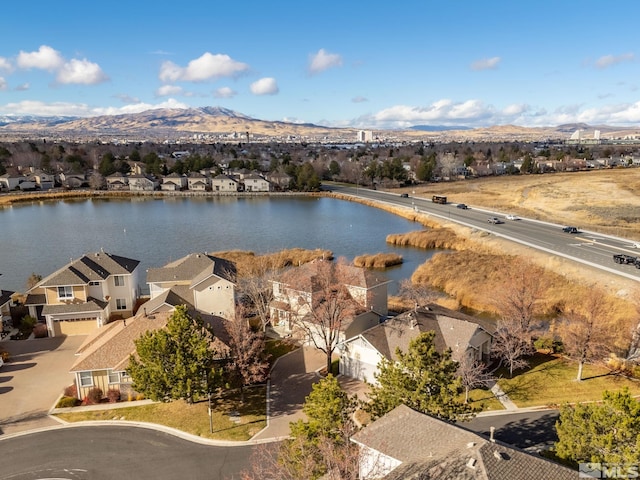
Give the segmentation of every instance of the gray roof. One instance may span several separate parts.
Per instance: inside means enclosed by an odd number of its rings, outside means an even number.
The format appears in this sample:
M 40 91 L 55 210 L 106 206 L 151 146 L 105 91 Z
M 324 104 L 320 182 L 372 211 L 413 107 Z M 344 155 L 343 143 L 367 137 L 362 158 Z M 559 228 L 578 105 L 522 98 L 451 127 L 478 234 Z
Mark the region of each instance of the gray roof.
M 215 275 L 234 283 L 236 279 L 236 267 L 232 262 L 204 253 L 193 253 L 159 268 L 152 268 L 147 271 L 147 283 L 175 283 L 188 281 L 193 286 L 212 275 Z
M 85 285 L 92 281 L 99 281 L 104 280 L 111 275 L 124 275 L 132 273 L 140 262 L 136 260 L 111 254 L 104 252 L 97 252 L 84 255 L 80 258 L 71 262 L 42 280 L 37 286 L 38 287 L 70 286 L 75 285 Z
M 16 292 L 5 290 L 0 290 L 0 306 L 1 306 L 7 303 L 11 300 L 11 296 Z
M 324 264 L 323 262 L 333 262 L 329 260 L 316 259 L 297 267 L 292 267 L 287 270 L 279 277 L 278 281 L 284 284 L 294 286 L 296 290 L 308 292 L 313 292 L 318 291 L 318 276 L 324 274 L 320 270 Z M 337 275 L 345 285 L 368 289 L 388 282 L 388 280 L 383 273 L 349 265 L 343 264 L 335 264 L 338 271 Z
M 406 406 L 401 405 L 352 436 L 353 441 L 403 463 L 383 478 L 387 480 L 421 480 L 432 479 L 447 480 L 470 479 L 501 480 L 505 479 L 522 480 L 555 479 L 560 480 L 577 478 L 577 472 L 537 456 L 531 455 L 500 442 L 493 442 L 482 436 L 458 426 L 415 411 Z
M 383 356 L 391 360 L 397 360 L 395 351 L 399 348 L 404 352 L 408 351 L 410 342 L 422 333 L 430 331 L 435 331 L 434 345 L 438 352 L 442 352 L 450 347 L 452 351 L 452 358 L 457 361 L 462 357 L 475 333 L 480 329 L 493 333 L 494 327 L 489 323 L 456 311 L 433 304 L 426 307 L 406 312 L 363 332 L 361 335 Z
M 90 297 L 87 302 L 75 303 L 69 303 L 54 305 L 44 305 L 42 312 L 43 315 L 68 314 L 98 312 L 102 312 L 108 304 L 108 302 L 98 300 Z

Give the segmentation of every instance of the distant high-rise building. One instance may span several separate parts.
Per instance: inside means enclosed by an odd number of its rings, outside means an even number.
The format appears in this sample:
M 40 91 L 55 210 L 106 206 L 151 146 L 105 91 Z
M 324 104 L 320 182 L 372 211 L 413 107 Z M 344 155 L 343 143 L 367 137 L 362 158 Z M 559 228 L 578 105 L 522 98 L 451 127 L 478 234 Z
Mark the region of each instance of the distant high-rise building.
M 573 140 L 580 140 L 581 136 L 581 130 L 577 130 L 571 135 L 570 139 Z
M 368 131 L 362 130 L 357 132 L 357 141 L 362 142 L 369 142 L 373 141 L 373 131 Z
M 594 139 L 596 140 L 600 140 L 600 134 L 601 134 L 600 130 L 595 130 L 594 133 Z

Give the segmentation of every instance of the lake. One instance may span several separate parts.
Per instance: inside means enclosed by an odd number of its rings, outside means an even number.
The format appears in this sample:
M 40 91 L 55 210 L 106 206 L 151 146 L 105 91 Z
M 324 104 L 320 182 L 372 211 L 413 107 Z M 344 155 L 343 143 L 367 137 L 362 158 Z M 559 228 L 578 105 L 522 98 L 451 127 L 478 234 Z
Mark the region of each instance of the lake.
M 435 252 L 407 247 L 398 247 L 386 244 L 386 236 L 391 233 L 401 233 L 422 229 L 420 225 L 384 211 L 353 202 L 321 197 L 190 197 L 83 199 L 50 202 L 44 201 L 14 205 L 0 210 L 0 287 L 7 290 L 24 291 L 31 272 L 46 276 L 83 254 L 100 250 L 140 260 L 142 269 L 141 282 L 146 281 L 144 271 L 151 267 L 158 267 L 192 252 L 212 252 L 228 250 L 246 250 L 262 254 L 286 248 L 329 249 L 338 257 L 352 258 L 363 253 L 394 252 L 403 256 L 405 264 L 387 270 L 388 279 L 397 281 L 389 288 L 394 292 L 398 281 L 410 277 L 414 270 Z

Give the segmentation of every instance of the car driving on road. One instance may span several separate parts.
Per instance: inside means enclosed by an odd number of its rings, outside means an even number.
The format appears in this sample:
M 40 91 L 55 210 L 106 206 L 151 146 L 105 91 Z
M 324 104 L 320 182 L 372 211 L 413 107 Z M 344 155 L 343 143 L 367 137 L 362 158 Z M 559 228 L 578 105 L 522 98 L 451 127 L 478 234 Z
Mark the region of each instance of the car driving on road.
M 460 204 L 458 204 L 457 207 L 459 209 L 463 209 L 465 210 L 469 208 L 466 204 L 462 203 Z
M 577 228 L 578 227 L 571 226 L 567 226 L 562 228 L 563 232 L 572 234 L 576 234 L 580 232 L 579 231 Z
M 516 221 L 521 219 L 518 216 L 512 214 L 506 215 L 505 219 L 506 218 L 507 220 Z
M 488 222 L 488 223 L 495 224 L 500 224 L 504 223 L 503 221 L 496 217 L 489 217 Z

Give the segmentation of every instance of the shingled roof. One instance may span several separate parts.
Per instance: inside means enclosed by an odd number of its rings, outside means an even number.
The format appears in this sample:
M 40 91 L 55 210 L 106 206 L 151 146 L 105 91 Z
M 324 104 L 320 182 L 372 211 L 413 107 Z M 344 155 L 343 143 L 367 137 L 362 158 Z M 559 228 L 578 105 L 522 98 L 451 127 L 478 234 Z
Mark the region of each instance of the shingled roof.
M 329 260 L 317 259 L 296 267 L 291 267 L 282 274 L 278 280 L 278 282 L 289 285 L 300 291 L 311 292 L 317 291 L 318 287 L 318 281 L 319 269 L 322 268 L 323 262 L 330 262 Z M 347 286 L 351 286 L 368 289 L 387 282 L 388 280 L 382 273 L 350 265 L 342 264 L 336 264 L 336 267 L 340 270 L 338 274 Z
M 182 282 L 190 282 L 190 286 L 194 286 L 210 276 L 215 275 L 231 282 L 236 282 L 236 268 L 234 264 L 224 259 L 203 253 L 192 253 L 162 267 L 149 269 L 147 273 L 147 283 Z
M 111 254 L 104 252 L 96 252 L 94 253 L 86 254 L 76 260 L 73 260 L 65 266 L 43 279 L 37 286 L 40 287 L 47 287 L 81 285 L 85 285 L 92 281 L 99 281 L 104 280 L 111 275 L 123 275 L 132 273 L 140 262 L 136 260 Z
M 466 350 L 472 338 L 479 328 L 491 334 L 496 330 L 490 323 L 437 305 L 431 305 L 407 312 L 390 319 L 383 323 L 365 331 L 361 334 L 380 354 L 391 360 L 397 360 L 396 351 L 399 347 L 403 352 L 408 351 L 410 342 L 422 333 L 430 331 L 435 331 L 434 345 L 437 350 L 442 352 L 448 348 L 452 349 L 452 358 L 458 362 Z
M 507 479 L 522 480 L 552 479 L 556 480 L 577 479 L 577 473 L 563 466 L 524 452 L 514 447 L 498 442 L 494 442 L 482 436 L 458 426 L 418 412 L 401 405 L 355 434 L 351 439 L 356 443 L 403 463 L 385 476 L 385 480 L 424 480 L 429 479 L 450 480 L 470 479 L 499 480 Z

